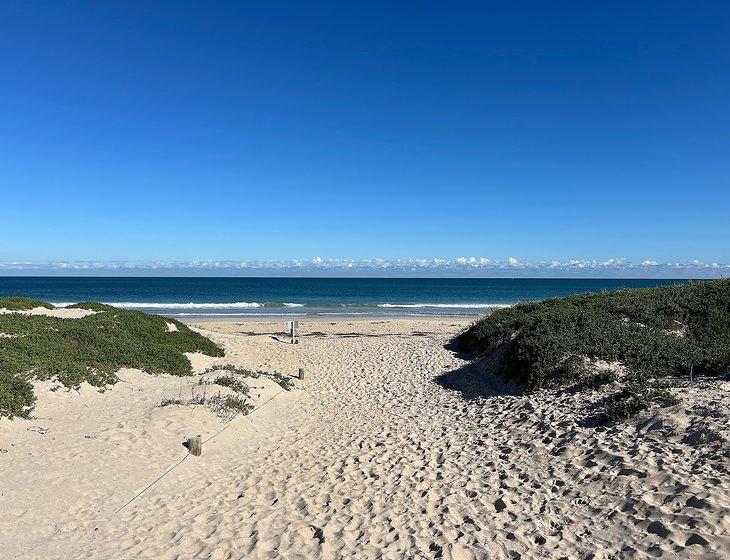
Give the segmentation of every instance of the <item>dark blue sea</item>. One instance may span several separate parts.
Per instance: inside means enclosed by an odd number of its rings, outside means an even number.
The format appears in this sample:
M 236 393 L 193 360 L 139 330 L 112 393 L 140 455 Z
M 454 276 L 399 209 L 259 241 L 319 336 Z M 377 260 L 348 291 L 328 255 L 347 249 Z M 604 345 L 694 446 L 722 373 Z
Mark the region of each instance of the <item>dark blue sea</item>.
M 99 301 L 123 307 L 178 317 L 285 315 L 289 316 L 326 315 L 379 316 L 480 315 L 495 307 L 509 306 L 521 301 L 536 300 L 571 294 L 682 283 L 687 280 L 591 279 L 425 279 L 339 278 L 201 278 L 41 277 L 0 277 L 0 296 L 19 295 L 44 300 L 59 305 L 85 301 Z

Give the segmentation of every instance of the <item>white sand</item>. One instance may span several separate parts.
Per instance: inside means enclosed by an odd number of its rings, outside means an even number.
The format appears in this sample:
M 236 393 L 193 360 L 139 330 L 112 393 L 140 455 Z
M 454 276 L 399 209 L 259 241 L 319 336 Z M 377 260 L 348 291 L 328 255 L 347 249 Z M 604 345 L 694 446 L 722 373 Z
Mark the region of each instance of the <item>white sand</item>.
M 298 346 L 277 341 L 284 323 L 204 323 L 201 328 L 226 347 L 229 355 L 222 359 L 191 356 L 198 370 L 216 362 L 291 373 L 304 366 L 307 377 L 289 394 L 265 378 L 252 380 L 261 410 L 235 420 L 203 448 L 202 457 L 190 457 L 117 515 L 114 511 L 185 456 L 182 439 L 199 433 L 206 439 L 225 426 L 205 407 L 155 407 L 163 398 L 188 397 L 196 380 L 121 371 L 123 381 L 102 394 L 86 386 L 80 393 L 37 387 L 39 399 L 35 420 L 0 420 L 0 489 L 0 528 L 4 558 L 154 558 L 158 559 L 395 558 L 725 558 L 730 548 L 730 480 L 727 470 L 730 383 L 699 383 L 687 393 L 682 404 L 651 412 L 617 428 L 599 430 L 581 425 L 589 397 L 551 391 L 528 397 L 510 395 L 507 388 L 454 355 L 443 344 L 466 323 L 462 320 L 430 320 L 301 322 L 303 336 Z M 434 380 L 447 372 L 441 385 Z
M 0 314 L 6 314 L 15 313 L 25 315 L 42 315 L 59 318 L 68 319 L 72 319 L 81 318 L 86 316 L 95 314 L 96 311 L 78 308 L 54 308 L 50 309 L 40 306 L 35 308 L 24 310 L 9 310 L 4 308 L 0 308 Z

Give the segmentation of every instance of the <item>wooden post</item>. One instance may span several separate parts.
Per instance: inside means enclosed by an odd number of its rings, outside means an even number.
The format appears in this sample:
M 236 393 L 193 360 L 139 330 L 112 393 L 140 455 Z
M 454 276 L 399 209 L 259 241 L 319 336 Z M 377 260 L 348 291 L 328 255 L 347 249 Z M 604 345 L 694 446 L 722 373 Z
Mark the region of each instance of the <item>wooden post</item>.
M 299 368 L 298 371 L 298 376 L 299 380 L 303 380 L 304 378 L 304 368 Z
M 202 453 L 202 435 L 197 436 L 188 438 L 187 442 L 187 446 L 189 453 L 195 456 L 200 456 Z
M 299 322 L 293 320 L 288 322 L 288 327 L 290 332 L 291 340 L 291 344 L 295 344 L 299 343 L 297 329 L 298 331 Z

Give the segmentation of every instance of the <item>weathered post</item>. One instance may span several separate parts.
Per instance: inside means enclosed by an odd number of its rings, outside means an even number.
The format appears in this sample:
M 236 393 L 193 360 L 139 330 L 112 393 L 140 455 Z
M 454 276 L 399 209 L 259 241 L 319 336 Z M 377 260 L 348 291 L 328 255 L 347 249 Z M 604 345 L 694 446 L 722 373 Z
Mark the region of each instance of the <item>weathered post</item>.
M 299 368 L 298 371 L 298 379 L 300 380 L 304 380 L 304 368 Z
M 297 329 L 298 331 L 299 322 L 293 320 L 288 322 L 288 327 L 290 332 L 291 340 L 291 344 L 295 344 L 299 343 Z
M 186 447 L 187 447 L 190 454 L 196 456 L 200 456 L 202 453 L 202 435 L 191 437 L 187 439 L 187 443 Z

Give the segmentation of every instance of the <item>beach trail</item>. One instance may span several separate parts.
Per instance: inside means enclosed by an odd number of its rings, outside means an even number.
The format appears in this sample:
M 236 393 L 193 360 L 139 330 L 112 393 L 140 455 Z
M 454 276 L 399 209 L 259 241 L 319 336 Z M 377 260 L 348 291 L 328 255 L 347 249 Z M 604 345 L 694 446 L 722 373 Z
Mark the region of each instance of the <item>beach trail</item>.
M 7 558 L 198 558 L 222 559 L 584 558 L 722 558 L 730 547 L 730 481 L 716 442 L 687 439 L 702 428 L 693 406 L 729 410 L 729 383 L 691 392 L 682 404 L 657 412 L 650 425 L 640 418 L 617 428 L 597 429 L 584 425 L 586 396 L 553 392 L 521 397 L 455 353 L 447 342 L 466 325 L 465 319 L 429 319 L 302 322 L 301 344 L 287 344 L 279 333 L 284 323 L 204 322 L 196 327 L 227 349 L 226 359 L 192 357 L 195 367 L 226 362 L 250 369 L 294 373 L 302 366 L 307 377 L 288 393 L 267 380 L 249 380 L 260 409 L 225 426 L 204 407 L 156 406 L 164 399 L 191 391 L 195 380 L 122 371 L 122 381 L 102 394 L 85 386 L 80 392 L 41 391 L 35 420 L 1 421 L 2 481 L 0 528 Z M 115 514 L 134 495 L 184 457 L 183 437 L 200 434 L 205 441 L 201 457 L 188 457 L 134 501 Z M 703 428 L 727 438 L 722 416 Z

